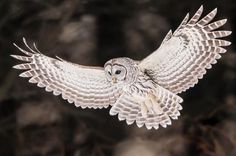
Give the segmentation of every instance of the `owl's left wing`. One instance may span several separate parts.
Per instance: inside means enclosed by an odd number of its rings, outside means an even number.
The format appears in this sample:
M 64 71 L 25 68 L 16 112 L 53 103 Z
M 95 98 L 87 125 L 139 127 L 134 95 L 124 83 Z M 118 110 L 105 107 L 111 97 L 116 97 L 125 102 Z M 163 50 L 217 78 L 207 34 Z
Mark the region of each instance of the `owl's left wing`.
M 61 93 L 63 99 L 66 99 L 69 103 L 73 103 L 77 106 L 81 106 L 83 108 L 100 108 L 107 107 L 114 104 L 121 93 L 120 89 L 113 86 L 107 81 L 105 73 L 103 68 L 95 67 L 83 66 L 76 64 L 71 63 L 61 59 L 60 58 L 56 59 L 43 55 L 36 47 L 34 43 L 34 49 L 31 49 L 26 42 L 24 38 L 23 40 L 28 50 L 28 51 L 21 48 L 14 44 L 19 50 L 25 54 L 25 56 L 15 55 L 10 55 L 13 57 L 26 63 L 15 65 L 13 68 L 25 71 L 18 76 L 25 77 L 29 77 L 29 83 L 36 83 L 38 87 L 45 88 L 46 91 L 51 92 L 55 95 L 60 95 Z
M 203 18 L 201 20 L 200 18 L 203 11 L 203 7 L 201 6 L 194 16 L 189 20 L 189 15 L 186 16 L 180 25 L 177 29 L 172 35 L 171 31 L 167 34 L 160 47 L 150 55 L 144 59 L 140 63 L 140 68 L 144 71 L 157 83 L 163 87 L 175 93 L 179 93 L 184 91 L 193 86 L 198 82 L 198 79 L 201 79 L 206 72 L 206 69 L 210 69 L 217 61 L 217 59 L 221 58 L 221 53 L 225 53 L 227 51 L 222 47 L 226 46 L 230 46 L 230 42 L 221 39 L 217 39 L 227 36 L 231 34 L 231 31 L 215 30 L 222 26 L 226 23 L 226 19 L 221 20 L 210 23 L 217 13 L 217 9 L 215 9 Z

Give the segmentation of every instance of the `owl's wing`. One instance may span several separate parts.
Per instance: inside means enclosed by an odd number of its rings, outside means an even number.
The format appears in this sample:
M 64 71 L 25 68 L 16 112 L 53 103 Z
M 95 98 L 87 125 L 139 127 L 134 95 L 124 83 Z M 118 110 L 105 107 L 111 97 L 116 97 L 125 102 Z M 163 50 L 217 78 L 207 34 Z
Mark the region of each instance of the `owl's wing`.
M 206 70 L 211 68 L 213 64 L 217 63 L 217 59 L 221 58 L 221 54 L 227 51 L 222 47 L 231 45 L 231 43 L 227 41 L 217 38 L 221 38 L 231 34 L 231 31 L 215 30 L 222 26 L 226 23 L 226 19 L 221 20 L 210 23 L 216 14 L 218 9 L 215 9 L 203 18 L 201 20 L 200 17 L 203 11 L 203 7 L 201 6 L 194 16 L 189 20 L 189 15 L 186 16 L 180 25 L 174 33 L 170 31 L 166 36 L 161 45 L 158 49 L 151 54 L 140 62 L 140 68 L 146 72 L 155 82 L 174 93 L 179 93 L 184 91 L 198 83 L 198 79 L 201 79 L 206 72 Z
M 27 63 L 15 65 L 13 68 L 22 70 L 26 70 L 18 76 L 23 77 L 30 77 L 29 82 L 32 83 L 37 83 L 37 86 L 40 87 L 45 88 L 46 91 L 51 92 L 55 95 L 62 95 L 62 98 L 68 100 L 69 103 L 73 103 L 77 106 L 92 108 L 102 108 L 114 104 L 121 93 L 121 90 L 115 87 L 110 85 L 105 76 L 106 76 L 103 68 L 82 66 L 68 62 L 59 58 L 57 59 L 51 58 L 44 55 L 38 50 L 34 43 L 34 49 L 28 46 L 28 45 L 23 37 L 23 40 L 25 44 L 29 51 L 23 49 L 14 44 L 18 49 L 27 56 L 13 55 L 10 56 L 22 61 L 27 62 Z
M 135 95 L 124 92 L 123 93 L 117 101 L 111 108 L 109 113 L 113 116 L 118 114 L 118 118 L 120 121 L 125 120 L 128 125 L 130 125 L 136 122 L 137 126 L 141 127 L 145 125 L 147 129 L 151 129 L 153 128 L 158 129 L 160 125 L 161 126 L 165 128 L 172 123 L 171 119 L 177 120 L 179 115 L 180 117 L 180 112 L 178 111 L 182 110 L 182 106 L 179 104 L 183 102 L 182 98 L 175 94 L 162 87 L 157 85 L 157 86 L 154 92 L 157 98 L 157 103 L 156 104 L 160 105 L 160 109 L 163 110 L 161 114 L 152 113 L 152 112 L 147 113 L 147 115 L 145 118 L 142 114 L 142 110 L 144 109 L 142 103 L 143 101 L 137 99 Z

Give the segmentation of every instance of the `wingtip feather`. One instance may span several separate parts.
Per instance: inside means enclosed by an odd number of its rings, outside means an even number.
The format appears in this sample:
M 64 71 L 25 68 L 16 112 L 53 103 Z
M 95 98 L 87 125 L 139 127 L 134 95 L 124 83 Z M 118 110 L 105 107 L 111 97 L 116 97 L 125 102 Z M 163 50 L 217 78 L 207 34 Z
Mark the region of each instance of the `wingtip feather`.
M 218 9 L 217 7 L 214 9 L 213 9 L 212 13 L 213 12 L 217 13 Z
M 12 57 L 16 59 L 17 59 L 17 55 L 11 54 L 10 53 L 10 57 Z
M 223 26 L 227 21 L 229 19 L 224 18 L 226 19 L 222 19 L 221 21 Z
M 15 65 L 11 68 L 18 69 L 22 69 L 22 67 L 18 64 L 19 65 Z
M 19 73 L 19 77 L 31 77 L 25 74 L 26 73 L 21 73 L 20 75 Z
M 232 34 L 232 31 L 227 31 L 227 34 L 228 36 Z
M 224 41 L 226 42 L 226 46 L 229 46 L 233 43 L 229 41 L 228 41 Z
M 198 11 L 199 10 L 203 11 L 204 7 L 203 9 L 203 4 L 199 7 Z

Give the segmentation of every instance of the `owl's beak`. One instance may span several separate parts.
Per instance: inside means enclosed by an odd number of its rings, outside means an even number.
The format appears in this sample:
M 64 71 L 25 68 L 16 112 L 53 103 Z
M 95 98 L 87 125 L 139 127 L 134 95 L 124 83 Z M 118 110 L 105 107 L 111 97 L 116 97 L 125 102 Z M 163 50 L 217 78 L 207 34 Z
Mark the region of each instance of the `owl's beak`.
M 113 83 L 117 83 L 117 78 L 114 76 L 112 76 L 112 81 Z

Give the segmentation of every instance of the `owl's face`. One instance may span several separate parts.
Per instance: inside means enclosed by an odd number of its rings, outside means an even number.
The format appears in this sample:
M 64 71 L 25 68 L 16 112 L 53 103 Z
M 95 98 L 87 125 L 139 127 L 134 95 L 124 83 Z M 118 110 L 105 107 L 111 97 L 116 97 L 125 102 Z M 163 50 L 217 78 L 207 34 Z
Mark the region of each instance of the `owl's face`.
M 137 74 L 137 72 L 134 72 L 138 69 L 137 68 L 133 60 L 128 58 L 114 58 L 116 59 L 112 59 L 107 62 L 106 62 L 105 66 L 104 66 L 107 78 L 111 83 L 115 84 L 132 83 L 134 80 Z

